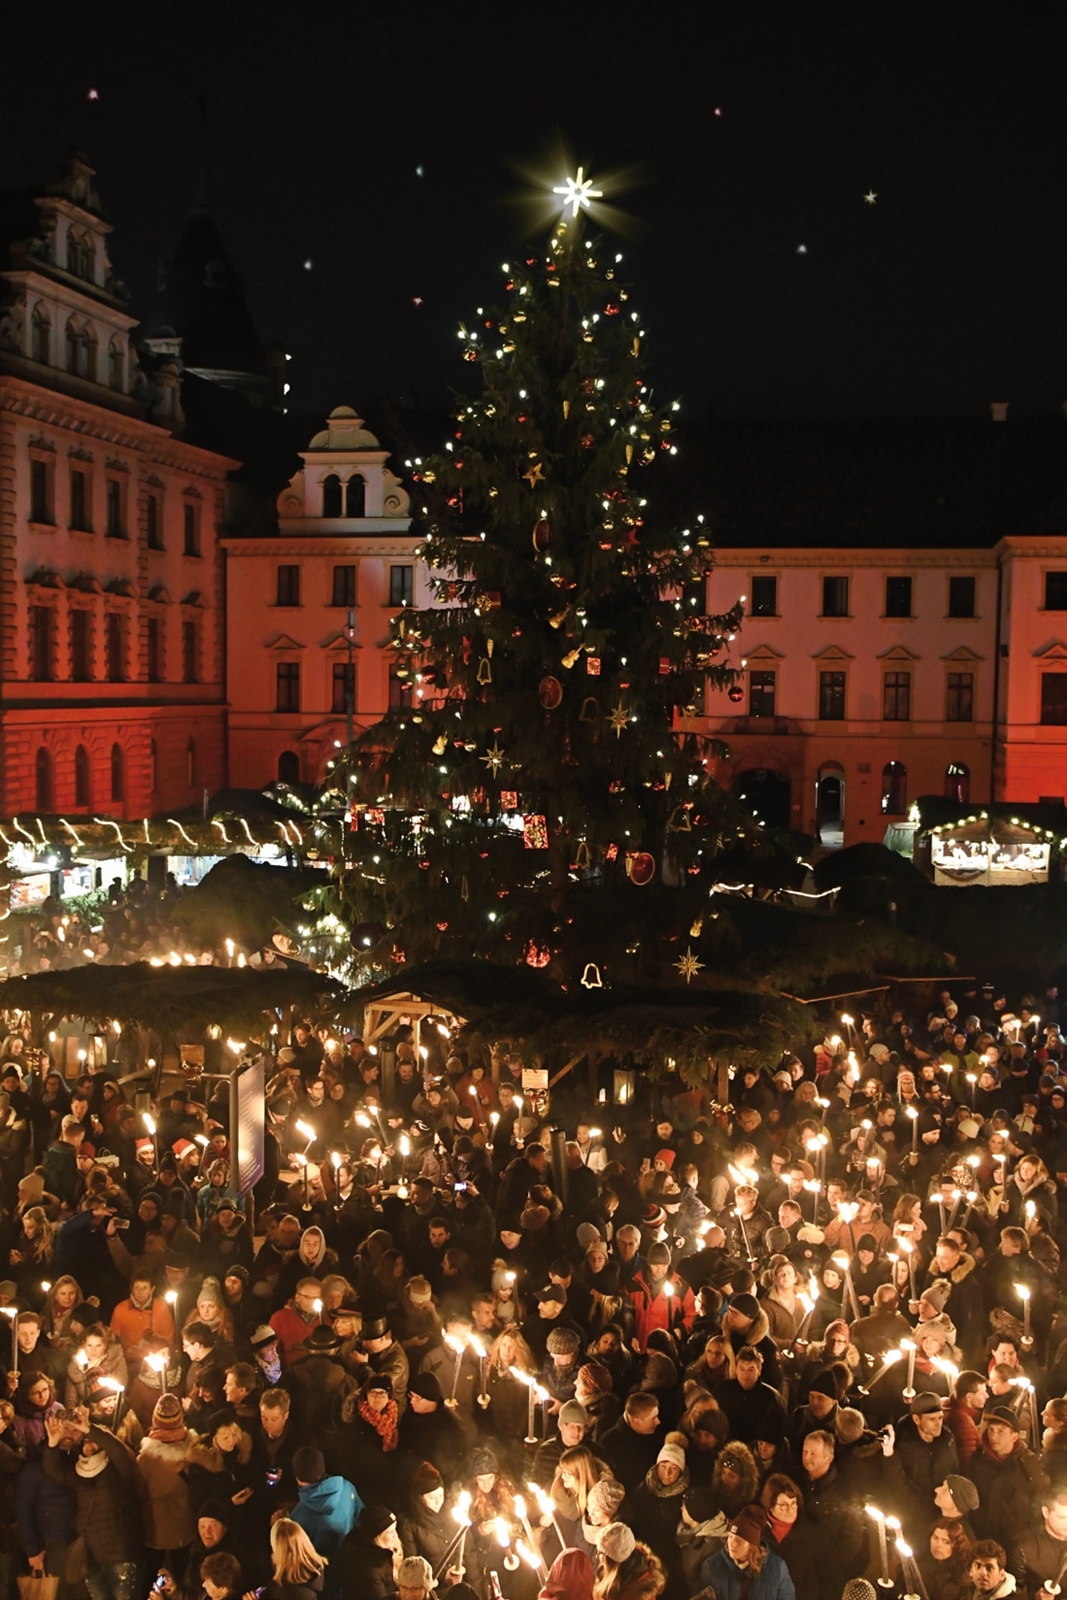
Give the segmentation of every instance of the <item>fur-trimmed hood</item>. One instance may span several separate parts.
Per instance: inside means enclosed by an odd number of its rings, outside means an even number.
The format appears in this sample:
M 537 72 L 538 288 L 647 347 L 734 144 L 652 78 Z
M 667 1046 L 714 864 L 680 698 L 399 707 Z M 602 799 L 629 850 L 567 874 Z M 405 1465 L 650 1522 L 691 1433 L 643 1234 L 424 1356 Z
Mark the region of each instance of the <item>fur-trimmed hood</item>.
M 762 1340 L 768 1337 L 770 1332 L 770 1325 L 768 1317 L 762 1305 L 757 1301 L 758 1313 L 751 1327 L 743 1337 L 730 1331 L 728 1335 L 732 1345 L 736 1337 L 738 1349 L 745 1345 L 758 1346 Z
M 655 1600 L 663 1591 L 666 1585 L 666 1575 L 660 1560 L 645 1542 L 637 1540 L 632 1556 L 623 1565 L 618 1576 L 624 1578 L 617 1591 L 617 1600 Z M 623 1576 L 631 1568 L 637 1569 L 632 1577 Z M 637 1559 L 643 1564 L 643 1570 Z
M 170 1442 L 152 1438 L 146 1435 L 143 1439 L 138 1454 L 138 1462 L 152 1461 L 179 1469 L 190 1460 L 193 1447 L 201 1444 L 201 1437 L 190 1431 L 185 1440 L 180 1442 Z
M 969 1275 L 975 1271 L 977 1264 L 975 1258 L 967 1253 L 962 1253 L 956 1267 L 947 1275 L 953 1285 L 963 1282 Z
M 213 1474 L 226 1470 L 227 1464 L 222 1452 L 207 1437 L 196 1441 L 187 1451 L 187 1459 L 190 1465 L 196 1465 Z M 252 1439 L 242 1428 L 236 1452 L 237 1459 L 241 1466 L 246 1466 L 252 1455 Z
M 808 1357 L 809 1361 L 816 1362 L 822 1362 L 828 1365 L 832 1362 L 843 1360 L 852 1373 L 858 1371 L 861 1359 L 859 1349 L 850 1341 L 843 1356 L 839 1357 L 832 1357 L 827 1353 L 825 1341 L 819 1341 L 809 1346 Z

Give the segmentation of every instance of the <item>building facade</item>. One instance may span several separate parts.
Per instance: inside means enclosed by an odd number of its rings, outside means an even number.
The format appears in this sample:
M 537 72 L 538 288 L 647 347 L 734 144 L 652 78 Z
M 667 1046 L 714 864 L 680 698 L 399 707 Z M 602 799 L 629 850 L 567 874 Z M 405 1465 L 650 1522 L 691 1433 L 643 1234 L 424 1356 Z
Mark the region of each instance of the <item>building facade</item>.
M 412 532 L 408 494 L 386 464 L 388 455 L 350 407 L 337 407 L 300 457 L 304 464 L 277 498 L 277 534 L 226 538 L 230 782 L 239 787 L 259 787 L 273 781 L 318 782 L 339 745 L 417 692 L 411 676 L 388 643 L 391 624 L 403 607 L 432 604 L 429 575 L 417 554 L 418 537 Z
M 226 474 L 238 463 L 182 441 L 180 372 L 173 358 L 144 368 L 129 338 L 136 320 L 109 264 L 107 223 L 88 164 L 76 155 L 59 181 L 40 190 L 0 198 L 0 619 L 0 811 L 138 817 L 190 804 L 224 782 L 225 746 L 222 527 Z
M 881 840 L 889 823 L 902 821 L 918 795 L 940 795 L 976 804 L 992 799 L 1030 802 L 1067 796 L 1067 537 L 1003 537 L 993 548 L 840 548 L 718 549 L 709 586 L 710 610 L 723 610 L 740 594 L 745 596 L 747 617 L 732 650 L 744 677 L 732 692 L 709 695 L 707 727 L 730 747 L 719 774 L 765 822 L 813 834 L 826 846 Z

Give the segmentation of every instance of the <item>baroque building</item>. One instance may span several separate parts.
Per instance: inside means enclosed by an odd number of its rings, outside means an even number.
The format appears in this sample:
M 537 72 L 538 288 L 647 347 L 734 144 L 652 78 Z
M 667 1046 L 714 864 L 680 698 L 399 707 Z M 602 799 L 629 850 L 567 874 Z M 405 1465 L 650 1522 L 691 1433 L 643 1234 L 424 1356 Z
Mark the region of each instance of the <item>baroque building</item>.
M 0 811 L 136 817 L 190 804 L 224 782 L 225 746 L 222 527 L 226 476 L 237 462 L 184 441 L 180 365 L 176 347 L 140 359 L 130 337 L 137 320 L 109 262 L 109 226 L 89 165 L 76 153 L 58 180 L 39 189 L 0 195 Z

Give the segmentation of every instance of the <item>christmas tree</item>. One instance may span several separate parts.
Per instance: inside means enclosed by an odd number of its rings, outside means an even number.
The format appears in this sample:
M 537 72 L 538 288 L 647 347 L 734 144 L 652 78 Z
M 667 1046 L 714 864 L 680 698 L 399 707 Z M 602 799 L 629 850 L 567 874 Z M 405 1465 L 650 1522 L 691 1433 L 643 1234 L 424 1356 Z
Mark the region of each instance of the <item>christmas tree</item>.
M 571 185 L 569 211 L 552 231 L 547 248 L 504 265 L 506 305 L 460 330 L 463 357 L 481 381 L 479 395 L 459 403 L 453 437 L 439 458 L 411 465 L 437 606 L 401 612 L 393 636 L 404 705 L 361 737 L 347 755 L 348 828 L 332 906 L 349 928 L 364 973 L 396 971 L 396 962 L 476 956 L 539 967 L 570 983 L 594 966 L 603 981 L 669 976 L 687 984 L 702 965 L 695 950 L 720 847 L 755 831 L 711 777 L 712 743 L 697 730 L 707 684 L 732 681 L 722 653 L 741 621 L 741 605 L 723 616 L 705 614 L 711 542 L 701 523 L 674 532 L 660 524 L 642 489 L 648 466 L 674 447 L 677 405 L 656 407 L 647 380 L 645 324 L 619 274 L 620 256 L 583 228 L 582 192 Z

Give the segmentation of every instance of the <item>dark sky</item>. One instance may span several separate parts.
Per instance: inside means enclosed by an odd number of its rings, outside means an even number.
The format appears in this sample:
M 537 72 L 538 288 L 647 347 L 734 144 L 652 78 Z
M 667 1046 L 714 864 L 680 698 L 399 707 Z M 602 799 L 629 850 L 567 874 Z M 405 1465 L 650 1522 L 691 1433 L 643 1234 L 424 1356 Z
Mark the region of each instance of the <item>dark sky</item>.
M 173 249 L 193 194 L 198 146 L 196 95 L 208 95 L 209 198 L 246 285 L 259 331 L 290 349 L 293 408 L 310 412 L 387 393 L 433 405 L 470 377 L 457 358 L 456 324 L 497 291 L 500 265 L 518 246 L 514 163 L 536 164 L 561 136 L 593 173 L 640 166 L 647 180 L 618 199 L 642 224 L 621 246 L 650 335 L 658 393 L 680 393 L 688 409 L 736 416 L 975 413 L 1000 398 L 1022 411 L 1057 409 L 1067 394 L 1064 325 L 1067 117 L 1063 92 L 1067 22 L 1057 4 L 792 0 L 721 5 L 712 0 L 420 3 L 306 5 L 193 0 L 181 5 L 99 3 L 82 11 L 41 0 L 8 8 L 0 73 L 0 186 L 36 181 L 72 141 L 87 148 L 115 226 L 114 259 L 147 310 L 158 260 Z

